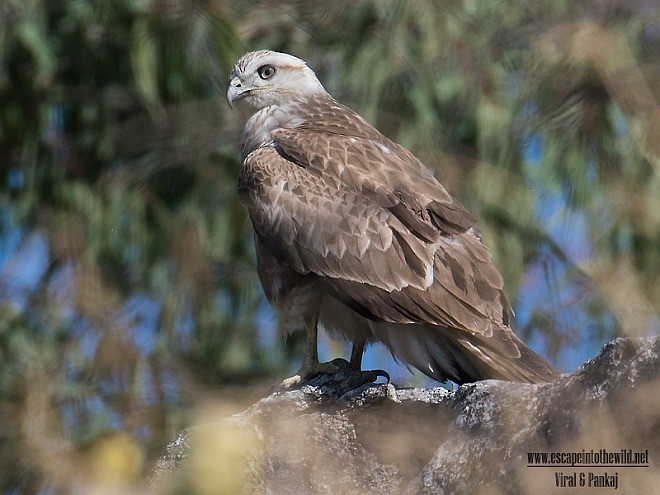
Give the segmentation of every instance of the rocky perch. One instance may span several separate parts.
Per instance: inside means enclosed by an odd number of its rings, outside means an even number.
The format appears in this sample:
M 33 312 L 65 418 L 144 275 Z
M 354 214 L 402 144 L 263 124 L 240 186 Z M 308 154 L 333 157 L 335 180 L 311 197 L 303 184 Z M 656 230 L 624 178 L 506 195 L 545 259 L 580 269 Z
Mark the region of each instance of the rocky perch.
M 599 355 L 556 382 L 545 385 L 529 385 L 490 380 L 462 386 L 452 393 L 444 389 L 395 389 L 392 385 L 368 384 L 343 394 L 331 377 L 322 375 L 300 390 L 272 394 L 231 418 L 184 430 L 168 447 L 168 454 L 158 462 L 153 475 L 154 489 L 159 493 L 340 494 L 507 494 L 574 493 L 565 488 L 576 485 L 578 493 L 657 493 L 660 482 L 660 336 L 641 339 L 619 338 L 605 345 Z

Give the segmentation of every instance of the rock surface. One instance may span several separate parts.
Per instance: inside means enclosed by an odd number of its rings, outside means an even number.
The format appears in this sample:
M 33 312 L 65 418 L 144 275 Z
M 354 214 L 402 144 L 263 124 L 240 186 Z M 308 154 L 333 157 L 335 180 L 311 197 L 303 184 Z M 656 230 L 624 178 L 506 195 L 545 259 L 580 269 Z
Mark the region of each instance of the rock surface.
M 168 446 L 168 453 L 154 469 L 154 488 L 161 493 L 378 494 L 498 494 L 565 493 L 572 480 L 593 494 L 598 483 L 617 483 L 617 493 L 654 493 L 660 482 L 660 336 L 642 339 L 617 339 L 605 345 L 598 356 L 554 383 L 545 385 L 525 385 L 491 380 L 465 385 L 452 393 L 444 389 L 396 389 L 391 385 L 367 384 L 344 394 L 330 376 L 321 376 L 299 390 L 272 394 L 232 418 L 185 430 Z M 610 462 L 600 467 L 561 465 L 539 468 L 527 454 L 535 453 L 601 453 L 601 448 L 611 453 L 649 453 L 645 463 L 643 456 L 636 460 L 650 467 L 632 467 Z M 615 487 L 605 487 L 607 494 Z

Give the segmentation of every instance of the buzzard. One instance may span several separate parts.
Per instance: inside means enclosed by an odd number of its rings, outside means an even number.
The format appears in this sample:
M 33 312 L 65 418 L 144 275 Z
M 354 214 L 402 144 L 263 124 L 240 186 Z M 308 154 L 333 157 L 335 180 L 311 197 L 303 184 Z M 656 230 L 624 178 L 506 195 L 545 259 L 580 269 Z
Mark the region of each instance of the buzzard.
M 227 98 L 230 106 L 240 111 L 246 121 L 240 144 L 241 169 L 237 189 L 253 225 L 259 277 L 268 300 L 279 310 L 283 333 L 306 329 L 306 351 L 301 369 L 282 385 L 298 384 L 320 373 L 336 373 L 336 364 L 318 362 L 317 327 L 353 343 L 350 365 L 359 374 L 364 346 L 377 341 L 388 348 L 393 356 L 438 381 L 470 382 L 489 378 L 538 383 L 554 380 L 558 373 L 514 334 L 509 325 L 509 307 L 500 274 L 491 261 L 491 253 L 482 243 L 470 213 L 446 191 L 430 171 L 410 151 L 387 138 L 355 112 L 334 99 L 303 60 L 287 54 L 264 50 L 246 53 L 231 70 Z

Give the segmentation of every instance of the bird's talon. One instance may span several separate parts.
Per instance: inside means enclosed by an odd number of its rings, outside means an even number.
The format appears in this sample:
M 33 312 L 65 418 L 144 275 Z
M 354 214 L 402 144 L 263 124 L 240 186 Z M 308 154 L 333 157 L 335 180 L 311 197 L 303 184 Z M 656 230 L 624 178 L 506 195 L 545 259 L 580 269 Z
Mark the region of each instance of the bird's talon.
M 302 378 L 300 375 L 296 374 L 282 381 L 277 388 L 278 391 L 285 391 L 289 390 L 302 383 Z
M 376 380 L 378 377 L 382 377 L 386 379 L 387 384 L 389 384 L 391 382 L 391 378 L 388 372 L 387 372 L 383 370 L 373 370 L 374 374 L 375 372 Z
M 312 378 L 320 374 L 326 374 L 333 375 L 337 373 L 340 369 L 339 367 L 331 362 L 326 362 L 324 363 L 318 363 L 318 365 L 313 368 L 311 372 L 308 376 L 308 378 Z
M 318 375 L 323 374 L 334 375 L 339 371 L 339 367 L 330 362 L 324 363 L 317 363 L 314 365 L 303 365 L 296 374 L 282 381 L 277 388 L 278 391 L 286 391 L 302 385 Z

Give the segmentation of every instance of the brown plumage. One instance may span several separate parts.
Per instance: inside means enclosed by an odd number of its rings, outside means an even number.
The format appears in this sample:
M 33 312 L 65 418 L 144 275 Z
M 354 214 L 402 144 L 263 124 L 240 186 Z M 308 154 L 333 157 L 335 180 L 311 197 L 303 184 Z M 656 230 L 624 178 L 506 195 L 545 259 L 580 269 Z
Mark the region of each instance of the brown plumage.
M 413 154 L 380 133 L 357 114 L 332 98 L 302 60 L 278 52 L 260 51 L 245 54 L 233 69 L 228 94 L 229 104 L 241 109 L 247 119 L 241 143 L 242 166 L 238 191 L 254 225 L 259 274 L 268 299 L 280 310 L 283 331 L 308 330 L 307 352 L 298 379 L 332 370 L 330 365 L 318 363 L 316 351 L 316 325 L 355 344 L 352 362 L 358 368 L 364 344 L 379 342 L 387 346 L 393 355 L 440 382 L 449 379 L 459 383 L 491 378 L 530 382 L 547 382 L 557 377 L 555 369 L 533 352 L 509 328 L 509 308 L 500 275 L 475 230 L 473 217 L 455 200 Z

